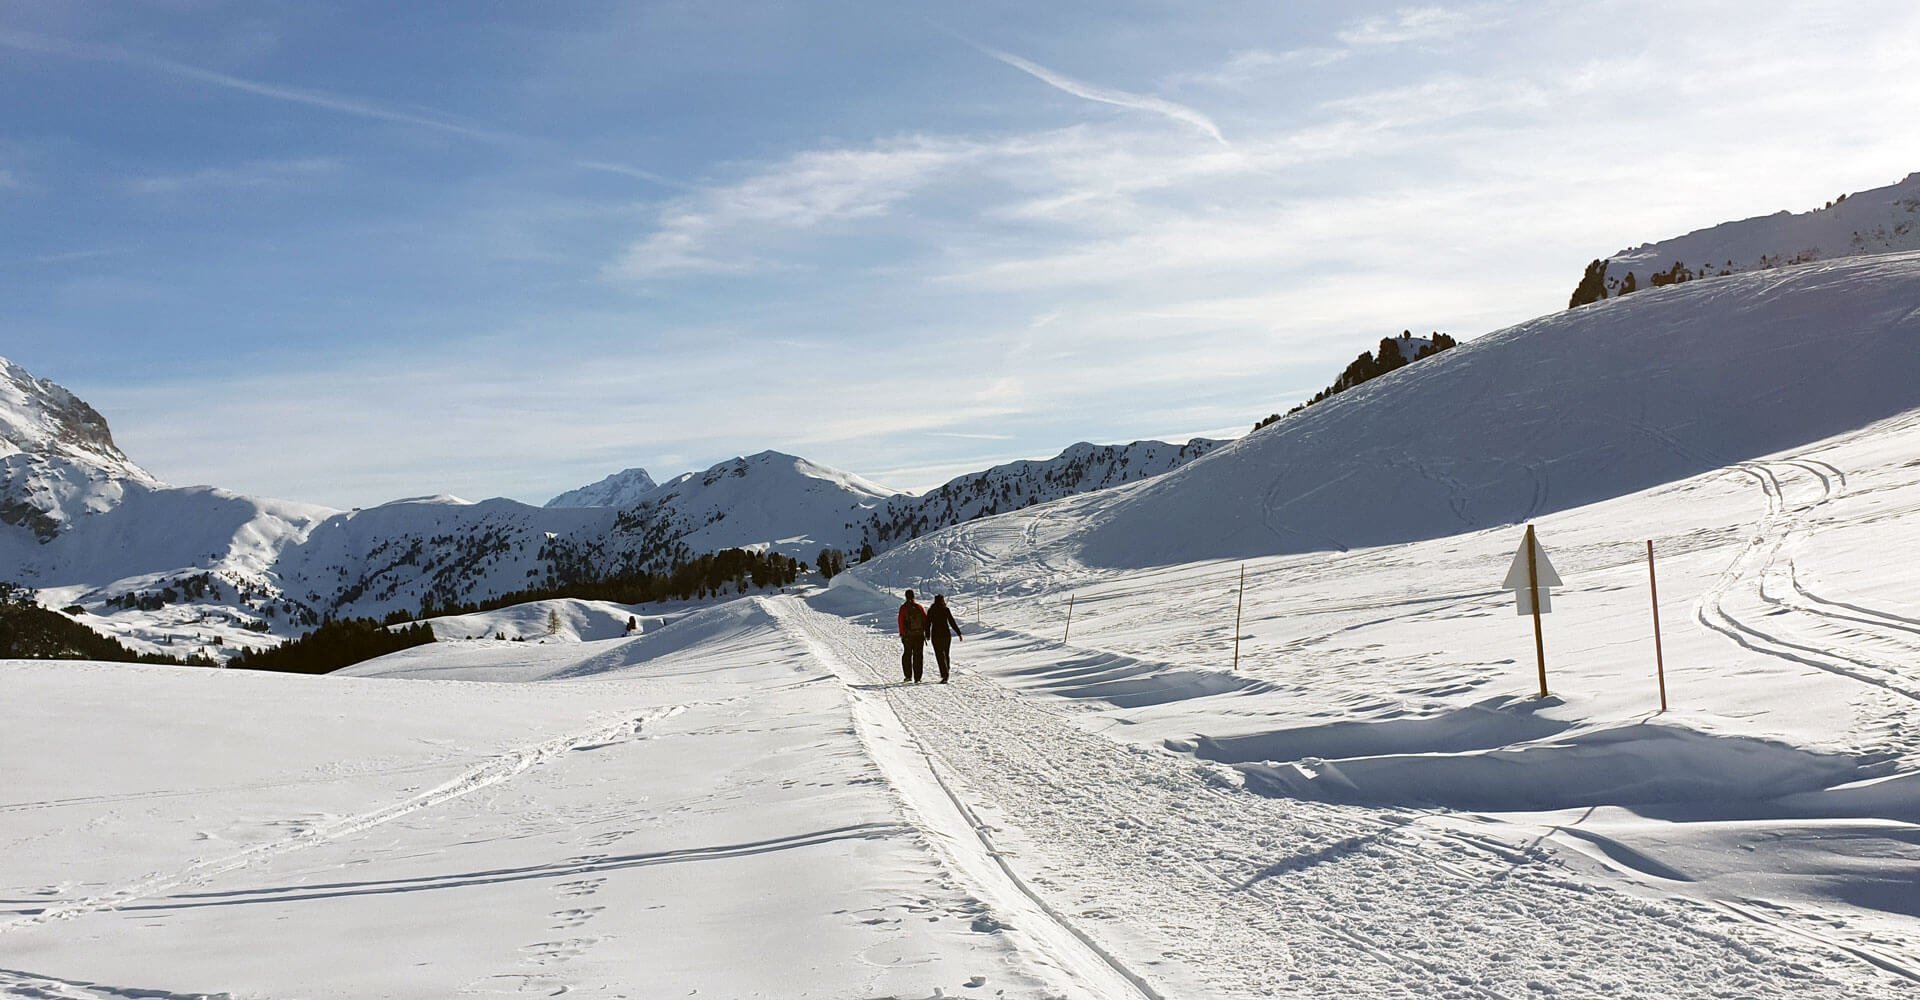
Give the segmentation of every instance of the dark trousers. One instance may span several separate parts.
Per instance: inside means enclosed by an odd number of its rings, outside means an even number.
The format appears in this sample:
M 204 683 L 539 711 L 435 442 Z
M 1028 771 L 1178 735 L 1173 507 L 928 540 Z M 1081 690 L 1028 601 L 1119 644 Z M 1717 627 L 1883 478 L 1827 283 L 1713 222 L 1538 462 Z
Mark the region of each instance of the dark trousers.
M 932 639 L 932 645 L 942 682 L 948 681 L 950 669 L 950 654 L 951 638 L 935 635 Z
M 903 648 L 902 663 L 904 681 L 918 682 L 922 679 L 925 639 L 912 640 L 902 637 Z

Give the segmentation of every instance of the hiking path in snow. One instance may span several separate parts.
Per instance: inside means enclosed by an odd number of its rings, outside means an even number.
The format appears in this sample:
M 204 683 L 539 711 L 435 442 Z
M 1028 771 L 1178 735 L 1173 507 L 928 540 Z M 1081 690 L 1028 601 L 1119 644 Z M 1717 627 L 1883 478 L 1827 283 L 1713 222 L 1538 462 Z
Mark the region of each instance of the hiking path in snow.
M 954 683 L 900 684 L 897 639 L 857 620 L 821 612 L 794 598 L 770 598 L 767 609 L 845 682 L 869 720 L 883 712 L 916 744 L 935 780 L 894 783 L 916 815 L 962 812 L 1012 883 L 1085 948 L 1079 959 L 1054 955 L 1063 968 L 1085 968 L 1095 955 L 1106 976 L 1127 980 L 1102 996 L 1533 997 L 1559 994 L 1646 997 L 1894 996 L 1912 984 L 1852 955 L 1687 899 L 1642 898 L 1579 878 L 1539 845 L 1517 849 L 1416 810 L 1363 808 L 1266 797 L 1246 791 L 1232 769 L 1173 753 L 1115 742 L 963 668 L 968 644 L 957 643 Z M 925 801 L 943 793 L 952 804 Z

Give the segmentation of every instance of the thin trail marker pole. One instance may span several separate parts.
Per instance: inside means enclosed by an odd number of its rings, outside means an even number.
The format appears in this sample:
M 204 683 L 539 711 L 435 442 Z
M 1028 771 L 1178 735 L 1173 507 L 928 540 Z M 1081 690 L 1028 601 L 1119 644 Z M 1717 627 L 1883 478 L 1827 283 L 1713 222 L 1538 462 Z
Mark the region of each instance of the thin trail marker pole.
M 1538 582 L 1537 549 L 1534 526 L 1528 524 L 1525 540 L 1527 554 L 1528 578 L 1538 666 L 1539 688 L 1539 698 L 1548 698 L 1540 598 Z
M 1065 628 L 1063 632 L 1063 646 L 1067 643 L 1070 632 L 1072 612 L 1074 603 L 1075 595 L 1070 595 L 1069 608 L 1067 614 Z
M 1240 568 L 1239 585 L 1237 593 L 1236 612 L 1236 619 L 1234 633 L 1233 669 L 1237 671 L 1241 631 L 1242 613 L 1244 602 L 1245 569 L 1244 562 Z
M 1668 702 L 1664 676 L 1664 665 L 1661 639 L 1653 541 L 1649 538 L 1647 545 L 1650 590 L 1652 601 L 1652 612 L 1656 653 L 1657 674 L 1659 685 L 1661 713 L 1668 711 Z

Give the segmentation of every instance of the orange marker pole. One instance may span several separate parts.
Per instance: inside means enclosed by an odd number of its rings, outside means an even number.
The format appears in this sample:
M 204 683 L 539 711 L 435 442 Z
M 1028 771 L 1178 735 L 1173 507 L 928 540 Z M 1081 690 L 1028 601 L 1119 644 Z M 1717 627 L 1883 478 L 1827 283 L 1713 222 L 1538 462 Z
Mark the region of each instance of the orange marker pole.
M 1664 677 L 1664 665 L 1661 639 L 1653 543 L 1650 538 L 1647 543 L 1650 590 L 1652 601 L 1652 612 L 1656 650 L 1656 659 L 1660 698 L 1660 709 L 1663 714 L 1669 709 Z
M 1532 615 L 1535 634 L 1539 684 L 1539 697 L 1545 699 L 1548 695 L 1544 651 L 1544 645 L 1538 577 L 1535 534 L 1534 527 L 1529 523 L 1525 539 L 1528 566 L 1529 590 L 1532 602 Z
M 1242 613 L 1244 603 L 1245 569 L 1244 562 L 1240 568 L 1239 587 L 1237 594 L 1236 617 L 1234 636 L 1233 669 L 1237 671 L 1240 644 Z

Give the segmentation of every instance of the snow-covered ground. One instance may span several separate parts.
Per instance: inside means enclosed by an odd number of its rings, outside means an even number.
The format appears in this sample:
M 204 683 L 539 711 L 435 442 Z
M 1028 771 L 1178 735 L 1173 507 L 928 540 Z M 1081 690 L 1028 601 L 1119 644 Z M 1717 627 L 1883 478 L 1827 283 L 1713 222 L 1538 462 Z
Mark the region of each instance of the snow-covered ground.
M 827 591 L 763 596 L 646 619 L 625 637 L 625 607 L 556 601 L 434 623 L 441 641 L 318 678 L 80 664 L 1 663 L 0 987 L 27 996 L 546 994 L 877 997 L 1896 997 L 1920 990 L 1920 563 L 1920 255 L 1827 262 L 1644 291 L 1483 337 L 1313 407 L 1158 477 L 925 535 L 843 575 Z M 953 685 L 899 685 L 891 612 L 906 586 L 947 593 L 967 628 Z M 1565 583 L 1544 623 L 1550 697 L 1537 699 L 1533 627 L 1501 585 L 1522 533 L 1530 518 Z M 1647 542 L 1656 553 L 1668 711 L 1659 711 Z
M 34 705 L 0 735 L 9 767 L 0 825 L 8 857 L 0 982 L 20 995 L 432 995 L 572 990 L 586 995 L 865 996 L 1785 997 L 1910 995 L 1920 974 L 1920 791 L 1914 767 L 1920 699 L 1920 569 L 1903 557 L 1920 539 L 1920 411 L 1803 448 L 1540 519 L 1538 531 L 1566 583 L 1545 623 L 1552 698 L 1536 700 L 1531 627 L 1498 585 L 1520 536 L 1512 526 L 1400 546 L 1248 559 L 1239 671 L 1230 666 L 1238 561 L 1109 570 L 1066 567 L 1057 587 L 1005 581 L 949 595 L 968 627 L 955 685 L 900 687 L 888 594 L 853 576 L 814 598 L 750 598 L 649 626 L 642 637 L 558 642 L 447 641 L 361 665 L 356 679 L 21 662 L 0 667 L 8 705 Z M 1018 565 L 1050 516 L 1043 509 L 950 532 L 943 544 Z M 1645 554 L 1656 543 L 1670 712 L 1658 713 Z
M 0 905 L 0 991 L 23 996 L 432 996 L 578 993 L 636 997 L 1029 995 L 1072 990 L 1070 975 L 1026 958 L 1021 936 L 950 872 L 924 829 L 909 820 L 857 736 L 845 689 L 806 648 L 781 635 L 758 604 L 738 602 L 635 639 L 516 646 L 522 679 L 591 674 L 591 679 L 531 684 L 312 678 L 221 671 L 15 662 L 0 666 L 8 706 L 34 706 L 0 732 L 7 767 L 0 816 L 7 860 Z M 479 644 L 447 643 L 441 677 Z

